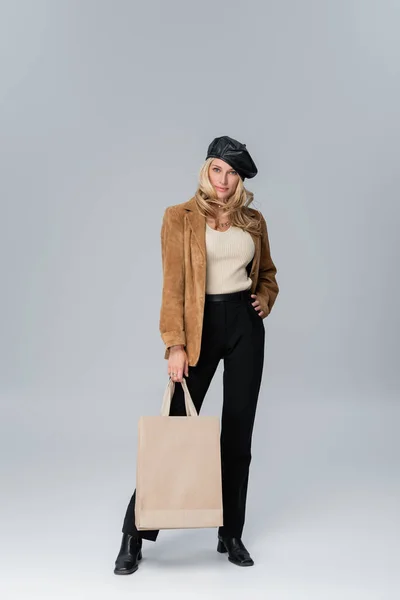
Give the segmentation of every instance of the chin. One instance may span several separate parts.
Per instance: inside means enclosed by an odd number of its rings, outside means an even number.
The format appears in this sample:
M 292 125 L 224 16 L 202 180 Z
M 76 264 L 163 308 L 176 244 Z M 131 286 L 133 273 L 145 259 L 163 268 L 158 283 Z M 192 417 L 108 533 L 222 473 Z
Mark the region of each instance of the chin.
M 225 200 L 229 198 L 229 193 L 227 192 L 221 192 L 217 191 L 218 199 L 221 200 Z

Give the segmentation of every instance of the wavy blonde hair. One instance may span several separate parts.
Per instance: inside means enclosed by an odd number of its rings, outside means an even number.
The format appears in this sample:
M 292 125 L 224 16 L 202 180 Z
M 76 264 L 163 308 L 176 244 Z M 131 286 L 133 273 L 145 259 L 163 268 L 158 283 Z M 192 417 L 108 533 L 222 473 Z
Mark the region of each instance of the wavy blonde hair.
M 245 188 L 243 181 L 239 175 L 237 186 L 233 195 L 229 197 L 225 207 L 224 217 L 228 216 L 233 226 L 237 226 L 250 233 L 257 235 L 261 235 L 261 221 L 260 214 L 247 207 L 253 202 L 254 196 L 252 192 Z M 218 222 L 216 206 L 213 205 L 221 202 L 214 187 L 211 183 L 208 174 L 209 168 L 215 157 L 209 157 L 203 164 L 199 171 L 198 184 L 197 190 L 194 194 L 199 212 L 205 217 L 209 217 L 214 218 Z

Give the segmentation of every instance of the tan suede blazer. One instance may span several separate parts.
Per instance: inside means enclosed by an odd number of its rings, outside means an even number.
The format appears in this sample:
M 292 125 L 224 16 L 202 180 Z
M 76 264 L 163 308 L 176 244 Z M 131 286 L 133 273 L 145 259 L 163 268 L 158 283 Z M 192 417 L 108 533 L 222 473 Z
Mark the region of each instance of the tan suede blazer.
M 170 346 L 184 344 L 190 366 L 195 366 L 199 360 L 201 342 L 206 280 L 206 244 L 205 240 L 206 220 L 197 209 L 196 199 L 192 197 L 189 201 L 167 207 L 164 213 L 161 230 L 162 265 L 163 275 L 162 297 L 159 326 L 162 339 L 166 346 L 164 358 L 168 359 Z M 279 291 L 275 277 L 277 270 L 271 258 L 266 222 L 262 214 L 254 209 L 249 209 L 259 214 L 262 221 L 262 237 L 252 235 L 255 245 L 255 256 L 246 268 L 252 281 L 251 292 L 256 294 L 266 317 L 270 313 Z

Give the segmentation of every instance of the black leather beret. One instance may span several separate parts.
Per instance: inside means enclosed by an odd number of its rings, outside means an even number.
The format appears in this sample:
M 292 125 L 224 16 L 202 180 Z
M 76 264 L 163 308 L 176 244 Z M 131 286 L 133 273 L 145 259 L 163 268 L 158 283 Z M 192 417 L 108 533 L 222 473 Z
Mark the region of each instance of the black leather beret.
M 253 178 L 258 172 L 257 168 L 246 147 L 246 145 L 228 136 L 222 136 L 214 139 L 211 143 L 208 148 L 206 159 L 210 157 L 219 158 L 228 163 L 231 167 L 235 169 L 243 180 L 246 178 Z

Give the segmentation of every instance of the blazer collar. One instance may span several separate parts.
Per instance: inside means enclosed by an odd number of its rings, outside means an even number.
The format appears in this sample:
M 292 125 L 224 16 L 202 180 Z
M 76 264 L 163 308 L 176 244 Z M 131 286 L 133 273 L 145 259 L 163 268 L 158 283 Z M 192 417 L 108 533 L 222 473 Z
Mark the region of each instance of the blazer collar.
M 187 219 L 204 258 L 206 261 L 206 240 L 205 236 L 206 226 L 206 218 L 198 211 L 197 204 L 194 195 L 191 199 L 181 205 L 185 209 Z M 255 253 L 251 271 L 253 273 L 259 261 L 261 238 L 252 234 L 251 233 L 255 246 Z

